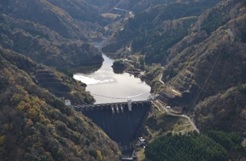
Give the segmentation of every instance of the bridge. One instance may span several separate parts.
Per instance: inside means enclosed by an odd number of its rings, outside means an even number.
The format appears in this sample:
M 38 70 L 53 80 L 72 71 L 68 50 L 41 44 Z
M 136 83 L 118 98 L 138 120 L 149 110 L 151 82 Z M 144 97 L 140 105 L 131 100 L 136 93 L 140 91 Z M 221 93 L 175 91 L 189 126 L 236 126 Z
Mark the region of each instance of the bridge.
M 132 142 L 141 136 L 143 128 L 143 122 L 146 118 L 151 106 L 151 101 L 146 100 L 144 101 L 134 101 L 128 100 L 127 102 L 105 103 L 101 104 L 85 105 L 76 105 L 72 106 L 78 111 L 81 112 L 90 119 L 96 124 L 103 129 L 105 133 L 107 133 L 110 138 L 119 144 L 123 153 L 125 151 L 129 151 L 129 149 L 133 148 Z

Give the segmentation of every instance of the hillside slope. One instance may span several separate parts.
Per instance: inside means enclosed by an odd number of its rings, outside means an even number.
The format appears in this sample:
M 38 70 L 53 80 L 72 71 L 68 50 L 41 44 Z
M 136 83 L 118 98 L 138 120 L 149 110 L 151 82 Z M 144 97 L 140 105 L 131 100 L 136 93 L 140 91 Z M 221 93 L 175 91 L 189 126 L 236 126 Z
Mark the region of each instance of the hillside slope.
M 237 87 L 242 86 L 246 81 L 245 73 L 246 71 L 246 57 L 245 53 L 246 49 L 245 39 L 246 17 L 246 5 L 240 1 L 232 1 L 228 0 L 222 2 L 215 7 L 209 10 L 199 17 L 192 33 L 187 36 L 181 41 L 172 47 L 168 58 L 167 57 L 169 63 L 165 66 L 164 74 L 164 81 L 169 83 L 168 84 L 183 93 L 182 97 L 174 99 L 176 101 L 180 104 L 183 104 L 187 111 L 204 111 L 198 107 L 201 100 L 203 105 L 204 110 L 210 108 L 211 112 L 207 113 L 206 117 L 213 113 L 217 116 L 211 120 L 210 126 L 223 127 L 225 129 L 234 129 L 232 124 L 236 124 L 239 131 L 245 133 L 245 130 L 239 128 L 240 124 L 234 123 L 240 121 L 245 122 L 244 116 L 238 117 L 245 107 L 246 102 L 234 103 L 229 100 L 235 97 L 235 99 L 241 97 L 238 92 Z M 232 109 L 237 109 L 235 115 L 235 120 L 231 120 L 230 126 L 225 126 L 224 118 L 230 120 L 230 115 L 224 116 L 224 112 L 227 113 Z M 214 108 L 211 105 L 210 95 L 214 98 L 220 97 L 213 103 L 216 104 L 216 109 L 224 111 L 223 113 L 212 112 Z M 234 88 L 234 94 L 228 96 L 228 89 Z M 219 101 L 227 102 L 226 106 L 218 103 Z M 196 114 L 198 121 L 201 114 Z M 242 100 L 246 97 L 242 95 Z M 222 124 L 216 124 L 217 121 Z
M 204 11 L 219 2 L 219 0 L 213 1 L 215 0 L 204 1 L 202 0 L 198 1 L 194 1 L 190 0 L 189 4 L 183 1 L 179 2 L 175 2 L 171 3 L 167 1 L 153 3 L 153 6 L 148 8 L 144 8 L 141 12 L 137 13 L 134 18 L 129 19 L 121 30 L 114 35 L 112 39 L 102 50 L 112 57 L 117 57 L 122 56 L 122 53 L 127 53 L 128 55 L 136 52 L 146 56 L 144 61 L 150 64 L 156 62 L 161 63 L 165 62 L 165 60 L 168 54 L 166 50 L 179 41 L 185 36 L 189 33 L 189 29 L 196 21 L 198 16 Z
M 20 19 L 30 21 L 47 27 L 61 35 L 66 38 L 75 38 L 83 39 L 88 38 L 87 32 L 92 32 L 92 27 L 86 19 L 90 18 L 89 19 L 100 22 L 100 17 L 95 10 L 91 9 L 90 10 L 90 6 L 85 6 L 86 1 L 82 0 L 78 0 L 73 2 L 68 2 L 70 1 L 63 0 L 58 3 L 54 0 L 53 1 L 41 0 L 36 1 L 28 0 L 23 1 L 20 3 L 16 0 L 10 0 L 2 2 L 4 3 L 0 7 L 1 13 L 5 14 L 16 19 Z M 94 23 L 93 26 L 100 27 L 97 23 Z M 76 17 L 75 15 L 80 16 L 82 17 Z M 95 17 L 89 17 L 93 15 Z M 71 12 L 74 11 L 75 13 Z
M 162 77 L 158 74 L 158 78 L 148 71 L 146 78 L 150 82 L 162 79 L 161 86 L 158 88 L 160 92 L 160 98 L 172 106 L 179 106 L 187 113 L 193 116 L 201 130 L 205 130 L 211 128 L 219 128 L 223 130 L 235 130 L 241 133 L 246 133 L 245 128 L 239 126 L 246 123 L 244 113 L 245 105 L 245 95 L 237 88 L 243 88 L 246 81 L 246 57 L 245 53 L 246 49 L 246 29 L 246 6 L 245 2 L 238 0 L 204 1 L 183 1 L 170 3 L 167 1 L 161 3 L 154 0 L 151 7 L 145 6 L 143 2 L 139 2 L 136 6 L 142 3 L 143 11 L 136 14 L 134 18 L 130 19 L 121 30 L 112 37 L 112 41 L 102 49 L 112 57 L 126 57 L 136 54 L 143 55 L 147 64 L 159 63 L 163 68 L 158 71 L 163 71 Z M 234 116 L 229 114 L 234 110 Z
M 63 68 L 67 69 L 68 68 L 88 65 L 88 61 L 91 64 L 101 64 L 103 60 L 101 53 L 92 46 L 84 42 L 90 39 L 97 38 L 101 36 L 104 29 L 98 24 L 103 20 L 97 12 L 86 5 L 83 5 L 83 0 L 75 2 L 81 4 L 78 6 L 71 2 L 64 0 L 61 2 L 41 0 L 35 1 L 26 0 L 21 3 L 15 0 L 1 2 L 0 7 L 0 42 L 3 47 L 13 50 L 29 57 L 37 62 L 56 67 L 60 69 Z M 90 19 L 95 20 L 92 22 L 85 19 Z M 76 17 L 75 15 L 78 15 L 82 17 Z M 87 7 L 87 10 L 82 9 Z
M 57 90 L 46 87 L 48 90 L 43 88 L 42 80 L 38 78 L 41 73 L 36 73 L 38 67 L 42 72 L 42 74 L 48 76 L 57 81 L 56 83 L 59 87 L 63 83 L 64 88 L 71 90 L 70 95 L 67 91 L 66 95 L 78 103 L 86 102 L 90 102 L 89 97 L 78 83 L 70 80 L 64 76 L 45 67 L 37 64 L 24 57 L 20 56 L 8 50 L 1 49 L 0 54 L 0 70 L 1 74 L 0 79 L 0 100 L 1 104 L 0 113 L 0 156 L 1 160 L 6 161 L 20 160 L 25 161 L 41 160 L 54 161 L 63 161 L 106 160 L 117 160 L 119 152 L 116 144 L 109 139 L 106 134 L 90 121 L 81 114 L 77 112 L 70 107 L 66 107 L 62 101 L 56 97 Z M 77 90 L 82 90 L 80 95 Z M 63 79 L 62 81 L 58 79 Z

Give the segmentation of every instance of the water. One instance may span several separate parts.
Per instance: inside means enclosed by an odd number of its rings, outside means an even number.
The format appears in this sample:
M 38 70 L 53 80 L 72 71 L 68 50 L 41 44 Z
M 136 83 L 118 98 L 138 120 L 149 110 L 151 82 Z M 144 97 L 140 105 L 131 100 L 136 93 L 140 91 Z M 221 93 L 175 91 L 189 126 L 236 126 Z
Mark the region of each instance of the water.
M 103 64 L 100 69 L 95 72 L 87 74 L 81 73 L 76 73 L 73 75 L 74 79 L 81 81 L 87 84 L 87 86 L 86 90 L 90 92 L 94 97 L 97 103 L 123 102 L 127 101 L 128 96 L 131 100 L 135 101 L 140 100 L 145 100 L 149 97 L 150 93 L 150 88 L 146 83 L 135 77 L 127 73 L 119 74 L 114 73 L 112 68 L 113 60 L 103 55 L 104 60 Z M 94 45 L 99 48 L 100 48 L 100 43 Z

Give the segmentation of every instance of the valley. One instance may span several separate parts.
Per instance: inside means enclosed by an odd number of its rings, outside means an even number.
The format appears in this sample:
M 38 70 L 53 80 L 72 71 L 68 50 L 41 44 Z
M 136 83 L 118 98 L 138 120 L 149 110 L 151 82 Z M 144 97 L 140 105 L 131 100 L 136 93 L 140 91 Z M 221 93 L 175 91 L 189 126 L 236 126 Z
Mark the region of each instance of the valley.
M 0 160 L 7 161 L 21 160 L 26 161 L 64 161 L 68 160 L 75 161 L 104 161 L 108 160 L 169 161 L 193 160 L 218 161 L 244 161 L 246 157 L 246 149 L 245 145 L 246 135 L 246 74 L 246 2 L 239 0 L 181 0 L 177 1 L 163 0 L 107 0 L 103 1 L 71 0 L 27 0 L 23 1 L 13 0 L 4 0 L 0 5 L 0 103 Z

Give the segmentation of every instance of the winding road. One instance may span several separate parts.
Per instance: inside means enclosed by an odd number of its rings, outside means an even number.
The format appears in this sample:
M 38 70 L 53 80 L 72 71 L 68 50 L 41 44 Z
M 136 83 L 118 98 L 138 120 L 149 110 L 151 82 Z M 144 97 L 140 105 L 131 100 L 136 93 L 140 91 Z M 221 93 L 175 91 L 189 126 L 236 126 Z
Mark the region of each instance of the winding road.
M 160 75 L 159 76 L 159 82 L 164 85 L 166 85 L 170 90 L 171 91 L 176 95 L 179 96 L 181 96 L 181 92 L 180 92 L 172 87 L 170 86 L 168 86 L 162 81 L 163 75 L 163 69 L 164 69 L 162 66 L 162 70 Z
M 164 112 L 168 115 L 177 117 L 181 117 L 188 120 L 192 127 L 193 127 L 194 131 L 197 131 L 195 132 L 200 133 L 199 129 L 197 128 L 195 124 L 190 117 L 184 114 L 180 114 L 174 113 L 175 112 L 171 110 L 173 109 L 169 109 L 165 106 L 158 100 L 154 100 L 156 101 L 152 101 L 152 102 L 158 110 L 159 111 L 163 113 Z

